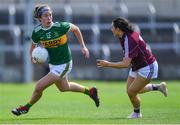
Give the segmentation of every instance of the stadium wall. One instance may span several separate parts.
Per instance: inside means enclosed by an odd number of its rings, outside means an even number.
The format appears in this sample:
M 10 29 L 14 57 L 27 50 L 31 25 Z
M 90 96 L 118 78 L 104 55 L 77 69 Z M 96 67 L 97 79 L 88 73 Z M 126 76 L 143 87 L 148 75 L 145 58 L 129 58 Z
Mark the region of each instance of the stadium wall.
M 75 6 L 80 4 L 89 6 L 93 3 L 97 3 L 102 11 L 99 16 L 100 24 L 98 24 L 100 28 L 102 24 L 109 24 L 105 29 L 101 29 L 98 42 L 100 43 L 100 52 L 102 46 L 105 45 L 109 46 L 110 52 L 111 52 L 109 60 L 114 61 L 118 61 L 122 58 L 121 49 L 118 41 L 114 39 L 110 29 L 110 23 L 113 18 L 121 14 L 118 14 L 115 6 L 119 3 L 123 2 L 123 3 L 136 5 L 140 3 L 147 2 L 151 2 L 155 6 L 157 13 L 157 19 L 159 19 L 155 21 L 162 23 L 167 22 L 171 25 L 176 22 L 180 24 L 180 9 L 178 6 L 180 5 L 180 1 L 176 0 L 139 0 L 133 3 L 132 4 L 132 0 L 92 0 L 88 0 L 84 2 L 84 0 L 45 0 L 41 1 L 38 1 L 38 3 L 44 3 L 48 2 L 53 7 L 55 15 L 54 20 L 65 20 L 65 14 L 61 7 L 66 3 L 68 3 L 76 8 Z M 95 23 L 93 21 L 94 15 L 86 8 L 80 8 L 73 11 L 72 22 L 78 25 L 81 29 L 87 45 L 90 50 L 91 58 L 85 61 L 79 47 L 77 49 L 78 43 L 73 35 L 69 34 L 69 44 L 72 45 L 71 47 L 74 60 L 74 66 L 72 71 L 70 77 L 74 79 L 86 79 L 109 80 L 123 80 L 127 77 L 129 69 L 124 69 L 120 70 L 116 69 L 96 69 L 96 59 L 100 59 L 104 58 L 102 53 L 98 55 L 93 49 L 92 44 L 94 40 L 94 35 L 91 28 L 87 27 L 87 25 L 91 26 Z M 14 3 L 17 10 L 15 18 L 15 24 L 21 28 L 20 32 L 21 34 L 19 44 L 20 42 L 20 48 L 17 47 L 12 37 L 13 35 L 11 31 L 0 31 L 0 52 L 0 65 L 1 63 L 0 72 L 0 81 L 5 82 L 23 82 L 24 78 L 23 59 L 22 46 L 24 43 L 24 34 L 26 31 L 24 24 L 24 9 L 25 9 L 23 4 L 24 0 L 1 0 L 2 2 L 0 9 L 0 13 L 3 17 L 0 21 L 0 27 L 9 26 L 9 20 L 8 10 L 6 6 L 8 7 L 10 3 Z M 156 34 L 151 33 L 149 26 L 149 22 L 145 19 L 140 17 L 137 13 L 142 10 L 137 7 L 135 10 L 129 7 L 129 14 L 135 23 L 138 19 L 149 27 L 141 28 L 143 39 L 144 37 L 149 45 L 153 44 L 152 49 L 159 63 L 159 79 L 180 79 L 180 55 L 176 54 L 172 48 L 169 49 L 169 44 L 171 47 L 173 40 L 173 31 L 172 27 L 165 29 L 161 28 L 156 30 Z M 37 80 L 48 72 L 47 65 L 34 65 L 32 75 L 33 73 L 33 80 Z M 112 48 L 109 43 L 115 45 L 116 49 Z M 7 44 L 7 51 L 3 51 L 6 47 L 3 46 Z M 165 50 L 162 46 L 167 43 Z M 147 17 L 149 15 L 144 15 Z M 136 13 L 133 13 L 134 10 Z M 18 51 L 15 50 L 18 48 Z M 158 48 L 156 47 L 161 46 Z

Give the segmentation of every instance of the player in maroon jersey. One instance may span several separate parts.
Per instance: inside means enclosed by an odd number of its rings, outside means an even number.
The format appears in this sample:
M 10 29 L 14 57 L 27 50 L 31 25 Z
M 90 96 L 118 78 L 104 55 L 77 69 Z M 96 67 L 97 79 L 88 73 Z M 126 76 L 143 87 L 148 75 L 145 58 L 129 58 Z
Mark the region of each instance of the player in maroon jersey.
M 134 31 L 131 25 L 126 19 L 122 18 L 116 18 L 116 19 L 112 21 L 112 31 L 115 37 L 119 39 L 121 46 L 123 50 L 123 57 L 122 61 L 116 62 L 111 62 L 104 60 L 97 60 L 97 67 L 103 67 L 122 68 L 126 68 L 130 66 L 129 77 L 128 75 L 127 82 L 127 93 L 131 102 L 133 106 L 133 110 L 132 114 L 129 115 L 128 118 L 141 118 L 142 116 L 141 112 L 140 111 L 140 98 L 138 94 L 147 92 L 152 91 L 158 91 L 162 92 L 165 96 L 167 96 L 167 92 L 166 83 L 164 82 L 159 83 L 161 84 L 154 84 L 150 83 L 152 79 L 157 78 L 158 74 L 158 64 L 155 57 L 154 56 L 148 48 L 145 42 L 138 32 Z

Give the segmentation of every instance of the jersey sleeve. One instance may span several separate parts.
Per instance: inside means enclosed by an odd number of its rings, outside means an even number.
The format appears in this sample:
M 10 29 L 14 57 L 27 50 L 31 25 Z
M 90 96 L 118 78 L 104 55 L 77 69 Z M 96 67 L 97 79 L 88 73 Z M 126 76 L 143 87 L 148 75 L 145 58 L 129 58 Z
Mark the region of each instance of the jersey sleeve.
M 39 39 L 38 39 L 36 34 L 34 30 L 33 30 L 31 38 L 32 38 L 33 43 L 37 44 L 39 41 Z
M 65 22 L 64 22 L 60 23 L 61 30 L 65 33 L 63 34 L 65 34 L 69 31 L 71 27 L 71 23 Z

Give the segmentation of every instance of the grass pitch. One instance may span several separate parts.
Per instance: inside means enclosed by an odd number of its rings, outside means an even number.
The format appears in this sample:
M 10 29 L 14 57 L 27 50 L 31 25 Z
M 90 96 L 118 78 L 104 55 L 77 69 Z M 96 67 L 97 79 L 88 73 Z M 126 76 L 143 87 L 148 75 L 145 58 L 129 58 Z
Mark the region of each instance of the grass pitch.
M 28 114 L 20 116 L 15 116 L 11 114 L 11 109 L 16 107 L 20 105 L 24 105 L 29 99 L 35 86 L 34 83 L 28 84 L 0 84 L 0 124 L 179 124 L 180 122 L 180 81 L 168 81 L 167 83 L 169 94 L 167 98 L 163 96 L 160 92 L 151 92 L 140 95 L 141 96 L 142 104 L 141 110 L 144 118 L 138 119 L 127 119 L 126 117 L 131 113 L 132 109 L 130 102 L 126 93 L 126 87 L 125 82 L 119 82 L 97 81 L 77 81 L 80 83 L 89 87 L 92 86 L 96 86 L 99 90 L 101 104 L 99 108 L 96 108 L 93 101 L 87 96 L 82 94 L 77 93 L 67 92 L 62 93 L 54 86 L 49 87 L 44 93 L 40 101 L 34 105 L 31 109 Z

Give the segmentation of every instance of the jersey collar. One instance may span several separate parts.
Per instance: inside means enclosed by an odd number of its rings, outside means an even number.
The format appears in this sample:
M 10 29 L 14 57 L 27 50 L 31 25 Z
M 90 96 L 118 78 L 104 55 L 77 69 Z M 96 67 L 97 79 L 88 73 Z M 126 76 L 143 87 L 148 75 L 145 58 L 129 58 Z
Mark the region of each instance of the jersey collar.
M 40 27 L 44 30 L 48 30 L 52 27 L 54 23 L 52 22 L 51 26 L 49 26 L 48 28 L 44 28 L 43 26 Z

